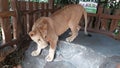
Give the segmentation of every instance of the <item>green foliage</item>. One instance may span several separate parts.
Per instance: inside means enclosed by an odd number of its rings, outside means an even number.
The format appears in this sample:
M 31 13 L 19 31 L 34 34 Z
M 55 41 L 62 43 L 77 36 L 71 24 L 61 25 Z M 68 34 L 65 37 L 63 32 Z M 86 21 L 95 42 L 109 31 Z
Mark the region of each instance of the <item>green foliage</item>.
M 65 5 L 70 4 L 75 4 L 79 3 L 79 0 L 54 0 L 55 5 L 62 7 Z
M 118 26 L 120 26 L 120 21 L 119 19 Z
M 104 3 L 104 7 L 107 8 L 109 8 L 120 9 L 120 1 L 112 0 L 108 0 L 107 2 L 107 0 L 102 3 Z
M 48 0 L 25 0 L 27 1 L 38 2 L 48 2 Z

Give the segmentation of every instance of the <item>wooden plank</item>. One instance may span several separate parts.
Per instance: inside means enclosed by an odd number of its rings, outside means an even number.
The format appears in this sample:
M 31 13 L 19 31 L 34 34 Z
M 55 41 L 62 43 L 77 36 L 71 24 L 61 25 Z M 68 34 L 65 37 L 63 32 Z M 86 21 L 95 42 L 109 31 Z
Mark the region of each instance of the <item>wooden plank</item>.
M 24 31 L 23 35 L 27 34 L 27 19 L 26 21 L 27 17 L 26 15 L 22 15 L 21 17 L 23 25 L 23 33 Z M 24 0 L 22 0 L 20 6 L 22 7 L 21 10 L 22 11 L 27 10 L 26 7 L 26 1 Z
M 17 11 L 19 11 L 17 7 L 18 7 L 17 4 L 18 6 L 18 1 L 16 0 L 10 0 L 11 6 L 12 11 L 13 10 L 16 15 L 11 17 L 13 18 L 12 19 L 13 23 L 12 22 L 13 26 L 13 38 L 15 39 L 19 39 L 22 33 L 22 29 L 21 26 L 22 28 L 21 24 L 20 19 L 18 16 L 19 16 L 19 12 Z
M 18 39 L 19 37 L 18 30 L 17 26 L 18 28 L 17 21 L 17 20 L 15 16 L 12 16 L 11 19 L 12 19 L 13 29 L 13 39 Z
M 40 3 L 39 6 L 40 4 L 40 9 L 42 10 L 46 10 L 44 8 L 44 3 Z M 39 15 L 44 16 L 44 12 L 40 12 L 42 13 Z
M 90 23 L 91 24 L 92 24 L 91 19 L 91 17 L 89 16 L 87 16 L 88 26 L 89 27 L 91 27 Z
M 54 10 L 52 9 L 38 9 L 34 10 L 28 10 L 20 11 L 24 14 L 32 14 L 37 13 L 50 12 L 54 12 Z M 41 14 L 41 16 L 42 16 L 42 15 Z
M 27 32 L 28 32 L 32 29 L 33 21 L 33 14 L 27 14 Z M 33 11 L 33 2 L 28 1 L 26 5 L 28 7 L 26 9 L 30 11 Z
M 8 17 L 12 16 L 11 19 L 13 21 L 11 21 L 13 25 L 13 38 L 16 39 L 17 39 L 18 35 L 17 30 L 17 21 L 15 15 L 16 17 L 15 11 L 7 11 L 3 12 L 0 12 L 0 16 L 3 18 L 4 17 Z M 13 9 L 12 7 L 11 9 Z
M 100 29 L 103 30 L 107 30 L 108 28 L 107 24 L 107 20 L 105 19 L 101 19 L 101 25 Z
M 95 17 L 89 16 L 89 18 L 88 27 L 93 28 L 93 24 L 95 21 Z
M 48 0 L 48 3 L 49 9 L 54 9 L 54 0 Z
M 19 44 L 24 41 L 30 41 L 30 39 L 28 35 L 29 34 L 25 34 L 27 35 L 21 36 L 22 37 L 18 39 L 14 39 L 6 43 L 1 44 L 0 49 L 1 49 L 7 46 L 12 46 L 16 44 Z
M 112 20 L 111 24 L 110 25 L 110 32 L 113 32 L 118 26 L 118 20 Z
M 20 1 L 15 1 L 18 3 L 19 9 L 20 10 L 25 10 L 26 6 L 25 7 L 26 2 L 23 0 L 18 0 Z
M 21 13 L 21 11 L 23 11 L 26 10 L 26 1 L 24 0 L 17 1 L 18 4 L 18 7 L 17 7 L 17 12 L 20 12 L 18 13 L 19 14 L 18 17 L 20 17 L 18 18 L 20 20 L 20 23 L 21 25 L 20 25 L 21 31 L 22 31 L 22 35 L 25 35 L 27 33 L 27 23 L 26 23 L 27 21 L 26 21 L 26 15 L 24 15 Z M 20 19 L 19 18 L 20 18 Z
M 114 35 L 110 32 L 99 30 L 92 29 L 88 29 L 88 31 L 98 33 L 106 35 L 110 37 L 114 38 Z
M 48 0 L 48 9 L 54 9 L 54 0 Z M 48 14 L 48 16 L 52 14 L 50 11 Z
M 102 14 L 103 10 L 102 6 L 101 5 L 98 7 L 98 11 L 97 16 L 99 17 L 96 17 L 95 28 L 96 29 L 100 30 L 99 29 L 100 25 L 100 15 Z
M 118 15 L 110 15 L 106 14 L 102 14 L 101 13 L 100 18 L 109 19 L 113 19 L 117 20 L 120 19 L 120 16 Z
M 111 32 L 115 30 L 116 27 L 118 27 L 118 23 L 120 19 L 119 20 L 115 20 L 113 19 L 110 26 L 110 30 Z M 120 17 L 120 10 L 118 9 L 116 9 L 114 15 L 117 15 L 115 16 L 119 15 Z
M 120 19 L 120 16 L 118 15 L 113 15 L 103 14 L 97 15 L 99 14 L 88 13 L 88 16 L 98 17 L 99 15 L 100 18 L 109 19 Z M 33 10 L 29 11 L 23 11 L 24 13 L 28 13 L 41 12 L 47 11 L 48 12 L 54 12 L 56 10 L 54 9 L 37 9 L 39 10 L 35 10 L 31 11 Z M 40 5 L 41 5 L 41 4 L 40 3 Z
M 90 16 L 97 17 L 98 15 L 99 14 L 89 13 L 86 15 Z
M 111 37 L 115 39 L 115 37 L 112 32 L 100 30 L 90 28 L 86 29 L 90 32 L 98 33 L 103 34 L 107 36 Z M 83 30 L 84 30 L 84 28 L 80 29 Z
M 44 3 L 44 8 L 45 10 L 48 9 L 48 3 Z M 44 16 L 48 16 L 48 12 L 44 12 Z
M 11 26 L 10 22 L 10 18 L 8 17 L 6 18 L 0 18 L 1 25 L 2 31 L 2 32 L 3 43 L 10 42 L 8 41 L 12 40 L 11 28 L 10 24 Z M 9 10 L 9 4 L 8 0 L 0 0 L 0 12 L 10 11 Z
M 10 42 L 8 41 L 12 40 L 12 34 L 11 31 L 12 33 L 11 29 L 11 25 L 9 21 L 9 18 L 4 19 L 6 18 L 1 18 L 0 21 L 1 22 L 2 34 L 3 43 Z
M 21 10 L 26 10 L 26 1 L 21 1 L 20 7 L 21 5 Z
M 31 31 L 33 24 L 33 14 L 30 14 L 29 21 L 30 26 L 29 30 Z M 33 10 L 33 2 L 30 2 L 29 5 L 29 10 Z
M 39 9 L 38 5 L 40 4 L 38 2 L 34 2 L 33 5 L 33 10 L 38 10 Z M 33 22 L 35 22 L 38 18 L 38 13 L 35 13 L 34 11 L 33 18 Z
M 18 43 L 18 40 L 14 39 L 15 40 L 11 40 L 8 42 L 0 45 L 0 49 L 1 49 L 7 46 L 11 46 Z
M 1 18 L 6 17 L 15 16 L 15 12 L 13 11 L 1 11 L 0 13 L 0 17 L 3 17 Z
M 110 24 L 108 19 L 106 19 L 102 18 L 101 21 L 101 28 L 100 26 L 101 30 L 108 30 L 110 28 L 108 27 L 109 25 Z M 104 8 L 104 13 L 102 14 L 105 14 L 110 15 L 111 13 L 111 9 L 106 8 L 105 10 Z

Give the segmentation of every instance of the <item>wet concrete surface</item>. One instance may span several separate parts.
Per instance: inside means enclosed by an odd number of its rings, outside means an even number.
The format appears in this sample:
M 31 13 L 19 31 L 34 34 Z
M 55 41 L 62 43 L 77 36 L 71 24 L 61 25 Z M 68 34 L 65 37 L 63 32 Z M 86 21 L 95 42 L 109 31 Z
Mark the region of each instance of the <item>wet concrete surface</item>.
M 31 43 L 28 49 L 25 53 L 25 59 L 22 63 L 23 68 L 116 68 L 116 65 L 120 63 L 120 41 L 116 40 L 113 39 L 107 36 L 101 34 L 95 33 L 91 33 L 92 35 L 92 37 L 85 36 L 83 32 L 81 31 L 80 31 L 78 36 L 73 42 L 69 43 L 65 41 L 65 38 L 68 37 L 68 32 L 60 36 L 60 40 L 59 40 L 56 52 L 56 54 L 55 58 L 53 62 L 47 62 L 45 59 L 46 55 L 47 57 L 49 47 L 48 47 L 42 51 L 41 55 L 35 57 L 31 56 L 31 52 L 36 49 L 36 43 L 32 42 Z

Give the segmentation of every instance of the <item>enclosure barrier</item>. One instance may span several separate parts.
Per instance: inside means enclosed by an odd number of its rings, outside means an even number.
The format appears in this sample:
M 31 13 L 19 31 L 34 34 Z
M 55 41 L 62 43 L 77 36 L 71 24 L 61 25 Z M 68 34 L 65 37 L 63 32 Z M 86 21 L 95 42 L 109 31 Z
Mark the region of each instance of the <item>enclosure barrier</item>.
M 34 21 L 40 17 L 43 16 L 47 16 L 51 14 L 51 12 L 53 12 L 52 8 L 53 10 L 53 7 L 52 0 L 49 0 L 48 3 L 31 2 L 30 1 L 20 0 L 22 1 L 18 0 L 20 1 L 16 0 L 10 0 L 10 3 L 9 0 L 0 0 L 0 28 L 2 32 L 2 41 L 0 43 L 0 49 L 6 46 L 11 45 L 18 44 L 19 41 L 19 43 L 21 42 L 26 38 L 28 37 L 28 33 L 31 29 Z
M 2 31 L 2 44 L 0 48 L 10 45 L 18 44 L 19 43 L 24 39 L 28 37 L 28 33 L 31 29 L 33 24 L 36 20 L 37 19 L 42 16 L 48 16 L 52 14 L 50 13 L 52 13 L 58 8 L 54 8 L 53 1 L 55 0 L 48 0 L 48 3 L 31 2 L 30 1 L 20 0 L 10 0 L 10 3 L 9 0 L 0 0 L 0 27 Z M 120 39 L 120 35 L 115 36 L 113 32 L 118 26 L 118 22 L 120 19 L 120 10 L 116 10 L 115 14 L 114 15 L 110 15 L 108 11 L 108 9 L 105 9 L 103 13 L 103 7 L 99 6 L 98 8 L 98 12 L 96 14 L 88 13 L 88 30 L 93 32 L 97 32 L 100 33 L 105 34 L 116 39 Z
M 108 8 L 104 8 L 100 5 L 99 4 L 98 8 L 97 12 L 98 10 L 97 14 L 92 14 L 88 13 L 89 22 L 87 23 L 89 23 L 88 27 L 89 25 L 88 30 L 90 31 L 104 34 L 109 36 L 115 39 L 118 39 L 119 41 L 120 37 L 120 32 L 119 34 L 115 34 L 115 32 L 113 32 L 117 29 L 120 30 L 120 26 L 119 28 L 120 24 L 120 9 L 116 9 L 114 13 L 114 14 L 111 15 L 110 9 L 111 11 L 110 7 L 108 10 Z

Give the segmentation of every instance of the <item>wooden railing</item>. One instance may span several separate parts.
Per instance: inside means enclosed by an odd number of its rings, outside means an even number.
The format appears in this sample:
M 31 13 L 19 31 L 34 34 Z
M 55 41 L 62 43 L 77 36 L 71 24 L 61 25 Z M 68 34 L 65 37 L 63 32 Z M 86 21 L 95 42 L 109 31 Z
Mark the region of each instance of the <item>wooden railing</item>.
M 22 41 L 23 37 L 24 39 L 30 30 L 31 30 L 32 26 L 36 19 L 37 19 L 42 16 L 48 16 L 55 11 L 56 8 L 53 9 L 53 0 L 49 0 L 49 2 L 47 3 L 31 2 L 27 1 L 27 2 L 23 0 L 20 1 L 16 0 L 10 0 L 10 4 L 9 5 L 9 0 L 0 0 L 0 24 L 2 31 L 2 38 L 3 44 L 1 46 L 13 45 L 18 43 Z M 116 36 L 113 33 L 113 32 L 116 28 L 118 26 L 118 22 L 120 19 L 120 11 L 118 10 L 115 11 L 117 12 L 113 15 L 108 14 L 108 11 L 106 14 L 106 10 L 103 14 L 103 8 L 99 6 L 98 8 L 98 12 L 96 14 L 88 13 L 88 30 L 94 32 L 96 32 L 108 35 L 108 36 L 118 39 L 120 39 L 120 35 Z M 11 9 L 11 11 L 9 10 Z M 81 23 L 83 23 L 82 21 Z M 10 7 L 11 5 L 11 8 Z
M 5 45 L 6 44 L 10 45 L 8 44 L 9 42 L 11 46 L 12 45 L 15 43 L 17 43 L 18 35 L 19 35 L 17 31 L 17 26 L 18 28 L 16 16 L 15 12 L 10 10 L 10 6 L 8 1 L 10 0 L 0 0 L 0 25 L 2 32 L 2 43 L 1 44 Z
M 31 29 L 34 21 L 40 17 L 43 16 L 47 16 L 51 14 L 52 11 L 53 13 L 53 7 L 52 0 L 49 0 L 48 3 L 31 2 L 30 1 L 20 0 L 22 1 L 18 0 L 20 1 L 16 0 L 10 0 L 10 3 L 9 0 L 0 0 L 0 27 L 2 31 L 2 42 L 0 46 L 0 48 L 2 48 L 6 46 L 11 45 L 17 44 L 23 41 L 21 40 L 27 38 L 28 38 L 28 33 Z
M 120 39 L 120 33 L 117 35 L 114 34 L 114 30 L 120 25 L 118 25 L 120 22 L 120 9 L 116 9 L 114 13 L 114 14 L 111 15 L 110 10 L 112 9 L 104 9 L 101 5 L 100 7 L 99 5 L 97 14 L 92 14 L 88 13 L 89 23 L 89 25 L 88 30 L 94 32 L 101 33 L 109 36 L 116 39 Z

